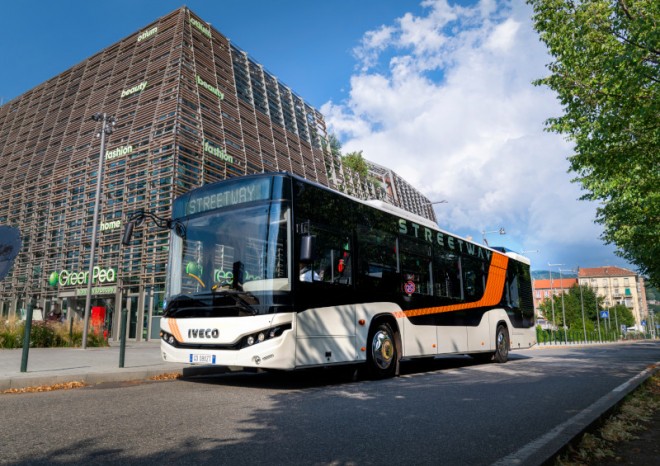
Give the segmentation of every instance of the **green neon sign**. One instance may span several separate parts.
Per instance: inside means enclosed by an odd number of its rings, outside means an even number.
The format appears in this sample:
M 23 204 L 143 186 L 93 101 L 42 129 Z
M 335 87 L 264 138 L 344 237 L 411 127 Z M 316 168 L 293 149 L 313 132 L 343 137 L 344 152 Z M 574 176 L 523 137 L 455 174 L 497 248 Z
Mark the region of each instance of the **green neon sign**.
M 138 36 L 137 41 L 138 42 L 140 42 L 154 36 L 157 32 L 158 31 L 158 27 L 154 27 L 144 32 Z
M 122 98 L 139 92 L 143 91 L 147 86 L 148 81 L 143 81 L 143 82 L 129 89 L 123 90 L 121 94 Z
M 51 286 L 62 286 L 83 285 L 88 283 L 89 279 L 89 271 L 81 272 L 71 272 L 65 269 L 64 269 L 59 272 L 53 272 L 49 275 L 48 282 Z M 114 268 L 102 269 L 98 266 L 94 266 L 92 274 L 92 283 L 99 283 L 99 284 L 116 282 L 116 272 Z
M 217 88 L 213 86 L 205 81 L 198 75 L 196 77 L 197 85 L 203 87 L 211 92 L 217 96 L 220 100 L 224 100 L 224 94 Z
M 206 36 L 211 39 L 211 32 L 209 28 L 204 27 L 204 25 L 199 21 L 193 18 L 190 18 L 190 23 L 199 30 Z
M 133 152 L 133 148 L 131 144 L 127 146 L 123 146 L 116 148 L 113 150 L 107 150 L 106 153 L 106 160 L 110 160 L 129 154 Z
M 204 140 L 204 152 L 208 153 L 217 157 L 221 160 L 231 163 L 233 163 L 233 157 L 220 148 L 212 145 L 210 143 L 208 140 Z

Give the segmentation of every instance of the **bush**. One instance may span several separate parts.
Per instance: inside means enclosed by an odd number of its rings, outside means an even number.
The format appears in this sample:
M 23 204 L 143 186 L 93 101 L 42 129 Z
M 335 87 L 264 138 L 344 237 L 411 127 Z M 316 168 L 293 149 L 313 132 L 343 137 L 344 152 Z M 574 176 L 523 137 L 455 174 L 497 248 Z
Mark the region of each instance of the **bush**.
M 70 334 L 69 323 L 33 321 L 31 329 L 30 340 L 30 347 L 36 348 L 59 347 L 77 347 L 82 345 L 83 324 L 75 321 Z M 0 321 L 0 348 L 4 349 L 23 348 L 24 332 L 25 322 L 17 319 Z M 88 334 L 88 339 L 87 344 L 91 347 L 99 347 L 108 346 L 108 342 L 104 337 L 102 333 L 96 333 L 91 330 Z

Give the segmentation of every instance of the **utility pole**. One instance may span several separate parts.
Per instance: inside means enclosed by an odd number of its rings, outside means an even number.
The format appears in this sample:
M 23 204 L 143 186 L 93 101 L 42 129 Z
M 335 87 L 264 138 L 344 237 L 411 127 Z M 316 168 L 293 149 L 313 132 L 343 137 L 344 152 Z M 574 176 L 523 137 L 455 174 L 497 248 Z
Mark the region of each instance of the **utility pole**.
M 96 247 L 98 227 L 98 221 L 100 206 L 101 185 L 103 173 L 105 158 L 106 135 L 112 134 L 115 123 L 115 116 L 109 116 L 105 113 L 96 113 L 90 118 L 97 122 L 102 122 L 102 126 L 100 134 L 101 142 L 99 157 L 93 219 L 92 230 L 92 235 L 90 249 L 90 256 L 84 317 L 84 322 L 82 340 L 82 349 L 86 349 L 87 343 L 89 321 L 91 310 L 91 298 L 93 275 Z
M 583 293 L 582 286 L 579 282 L 579 265 L 578 268 L 578 284 L 580 291 L 580 297 L 581 307 L 583 326 L 584 335 L 585 343 L 589 342 L 588 341 L 586 329 L 585 315 L 583 297 Z

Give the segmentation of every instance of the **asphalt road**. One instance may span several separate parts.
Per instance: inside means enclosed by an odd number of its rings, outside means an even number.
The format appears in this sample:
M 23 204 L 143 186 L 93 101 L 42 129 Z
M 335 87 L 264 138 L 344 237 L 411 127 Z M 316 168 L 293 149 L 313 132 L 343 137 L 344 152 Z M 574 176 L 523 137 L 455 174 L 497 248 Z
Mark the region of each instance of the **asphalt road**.
M 335 465 L 398 464 L 469 465 L 510 464 L 538 464 L 589 416 L 595 415 L 640 372 L 660 360 L 660 343 L 646 343 L 565 349 L 542 349 L 513 352 L 508 364 L 477 364 L 465 356 L 404 364 L 402 377 L 383 381 L 355 380 L 353 371 L 321 370 L 284 374 L 262 373 L 232 373 L 165 382 L 106 384 L 75 390 L 0 396 L 0 463 L 5 464 L 164 464 L 331 464 Z

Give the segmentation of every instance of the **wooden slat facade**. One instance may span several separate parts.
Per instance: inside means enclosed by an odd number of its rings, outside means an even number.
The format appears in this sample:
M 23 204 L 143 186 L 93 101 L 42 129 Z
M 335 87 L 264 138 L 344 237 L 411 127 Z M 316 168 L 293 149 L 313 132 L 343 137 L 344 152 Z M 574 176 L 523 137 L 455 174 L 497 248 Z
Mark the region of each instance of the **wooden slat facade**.
M 49 282 L 52 272 L 89 270 L 93 214 L 100 142 L 100 125 L 90 117 L 99 111 L 116 117 L 117 123 L 107 141 L 99 220 L 101 225 L 95 251 L 95 266 L 118 271 L 115 293 L 94 296 L 93 303 L 109 310 L 131 308 L 130 338 L 154 337 L 163 298 L 169 235 L 146 224 L 135 230 L 131 247 L 120 247 L 123 221 L 140 209 L 169 218 L 173 199 L 195 187 L 234 176 L 269 171 L 290 171 L 327 186 L 349 190 L 364 197 L 374 186 L 365 188 L 330 154 L 324 116 L 217 31 L 184 6 L 0 107 L 0 223 L 20 227 L 23 245 L 12 272 L 0 284 L 0 316 L 17 315 L 30 299 L 46 313 L 56 303 L 66 309 L 69 317 L 82 314 L 85 297 L 76 296 L 76 287 L 52 286 Z M 417 206 L 424 206 L 425 199 L 414 190 L 396 188 L 401 198 L 410 197 Z M 107 318 L 113 336 L 117 335 L 119 311 Z
M 0 316 L 16 315 L 32 297 L 36 306 L 47 311 L 56 303 L 81 314 L 81 298 L 73 299 L 73 288 L 49 285 L 50 273 L 64 270 L 85 271 L 89 268 L 93 211 L 100 144 L 97 135 L 101 127 L 89 117 L 100 111 L 116 117 L 117 125 L 107 140 L 107 158 L 103 175 L 100 223 L 125 222 L 128 216 L 142 208 L 168 218 L 173 198 L 195 187 L 229 177 L 264 171 L 289 170 L 328 185 L 321 139 L 328 139 L 324 129 L 318 134 L 317 121 L 323 117 L 215 29 L 184 6 L 0 107 L 0 223 L 20 227 L 23 246 L 10 275 L 0 283 Z M 135 310 L 131 338 L 141 339 L 147 330 L 141 323 L 158 314 L 164 290 L 167 256 L 167 234 L 144 225 L 135 231 L 134 241 L 130 248 L 120 248 L 122 227 L 99 230 L 94 263 L 100 267 L 117 269 L 118 284 L 116 295 L 95 296 L 93 302 L 114 310 L 126 305 L 127 298 Z M 205 145 L 222 151 L 224 158 L 205 150 Z M 294 100 L 302 112 L 294 110 Z

